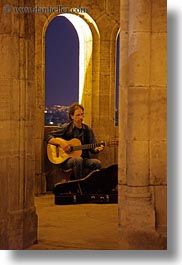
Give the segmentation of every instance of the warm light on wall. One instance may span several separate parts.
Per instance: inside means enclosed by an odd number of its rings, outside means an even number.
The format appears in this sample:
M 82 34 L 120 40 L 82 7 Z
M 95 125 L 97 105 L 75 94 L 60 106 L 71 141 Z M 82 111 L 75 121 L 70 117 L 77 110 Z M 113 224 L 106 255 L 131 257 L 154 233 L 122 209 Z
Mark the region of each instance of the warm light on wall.
M 85 75 L 89 62 L 91 58 L 92 52 L 92 34 L 90 29 L 88 25 L 83 19 L 76 15 L 68 13 L 64 14 L 60 14 L 59 16 L 63 16 L 65 17 L 72 23 L 76 30 L 78 35 L 79 41 L 79 100 L 80 104 L 82 102 L 82 98 L 85 80 Z

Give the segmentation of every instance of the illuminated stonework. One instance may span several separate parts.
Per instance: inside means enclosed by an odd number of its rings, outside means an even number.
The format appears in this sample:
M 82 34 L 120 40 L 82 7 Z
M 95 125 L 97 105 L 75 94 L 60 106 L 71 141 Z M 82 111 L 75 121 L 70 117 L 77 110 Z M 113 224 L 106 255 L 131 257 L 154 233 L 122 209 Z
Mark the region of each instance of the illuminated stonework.
M 104 0 L 74 0 L 55 1 L 63 3 L 65 7 L 80 6 L 86 7 L 89 15 L 93 21 L 84 13 L 72 14 L 78 23 L 73 22 L 79 34 L 86 34 L 80 40 L 84 54 L 79 63 L 84 62 L 81 79 L 80 99 L 86 108 L 85 114 L 86 122 L 92 126 L 98 140 L 119 138 L 119 149 L 107 149 L 99 156 L 104 166 L 117 162 L 119 167 L 118 200 L 119 215 L 118 220 L 120 234 L 119 241 L 120 249 L 166 249 L 167 213 L 167 199 L 166 148 L 167 144 L 166 127 L 167 78 L 166 73 L 166 46 L 167 28 L 166 1 L 153 0 L 149 1 L 141 0 L 137 1 L 121 0 Z M 1 167 L 0 217 L 0 248 L 5 249 L 23 249 L 37 241 L 37 219 L 34 201 L 34 193 L 39 194 L 45 192 L 44 157 L 44 119 L 45 77 L 45 33 L 48 25 L 58 13 L 46 14 L 31 14 L 3 13 L 3 1 L 1 1 L 0 30 L 0 54 L 1 112 L 0 149 Z M 120 75 L 119 98 L 119 128 L 114 127 L 115 97 L 115 58 L 116 38 L 120 27 Z M 32 0 L 25 3 L 34 6 L 50 6 L 50 1 Z
M 78 35 L 79 41 L 79 101 L 81 104 L 82 100 L 83 93 L 85 82 L 85 76 L 88 69 L 89 64 L 91 59 L 92 53 L 92 34 L 90 29 L 87 23 L 82 19 L 78 16 L 73 14 L 62 14 L 58 16 L 63 16 L 65 17 L 72 23 L 76 30 Z M 91 69 L 90 70 L 93 68 L 91 67 L 90 66 Z

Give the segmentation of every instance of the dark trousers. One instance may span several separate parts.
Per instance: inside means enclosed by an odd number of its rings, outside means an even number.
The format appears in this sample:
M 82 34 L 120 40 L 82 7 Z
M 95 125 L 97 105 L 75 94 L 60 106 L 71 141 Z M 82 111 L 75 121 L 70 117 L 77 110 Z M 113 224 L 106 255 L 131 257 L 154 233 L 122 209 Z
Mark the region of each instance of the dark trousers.
M 73 170 L 75 180 L 76 179 L 80 179 L 84 177 L 90 172 L 94 170 L 99 169 L 101 168 L 101 164 L 100 160 L 92 158 L 88 158 L 76 157 L 74 158 L 70 158 L 62 164 L 62 168 L 66 170 L 72 168 Z

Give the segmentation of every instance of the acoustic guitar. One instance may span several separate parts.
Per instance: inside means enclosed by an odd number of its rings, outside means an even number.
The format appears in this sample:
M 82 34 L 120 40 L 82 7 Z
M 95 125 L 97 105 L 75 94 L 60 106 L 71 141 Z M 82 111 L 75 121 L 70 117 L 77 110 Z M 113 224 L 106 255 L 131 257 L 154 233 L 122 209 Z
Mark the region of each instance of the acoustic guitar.
M 50 162 L 54 164 L 60 164 L 67 160 L 68 158 L 79 157 L 82 155 L 82 150 L 85 149 L 91 149 L 102 145 L 105 146 L 113 146 L 118 144 L 116 140 L 107 142 L 102 141 L 99 143 L 90 144 L 86 144 L 82 145 L 80 140 L 76 138 L 74 138 L 68 141 L 61 139 L 71 146 L 71 151 L 70 153 L 66 153 L 60 145 L 56 144 L 48 143 L 47 146 L 47 155 Z

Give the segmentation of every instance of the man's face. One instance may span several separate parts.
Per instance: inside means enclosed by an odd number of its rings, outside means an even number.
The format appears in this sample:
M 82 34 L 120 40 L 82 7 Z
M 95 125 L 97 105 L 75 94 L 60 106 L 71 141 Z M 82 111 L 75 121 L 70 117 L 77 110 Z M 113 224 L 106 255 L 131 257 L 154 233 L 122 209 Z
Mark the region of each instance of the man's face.
M 73 121 L 76 125 L 80 125 L 83 121 L 84 113 L 82 109 L 81 108 L 77 108 L 79 109 L 76 109 L 73 115 L 71 115 L 71 117 Z

